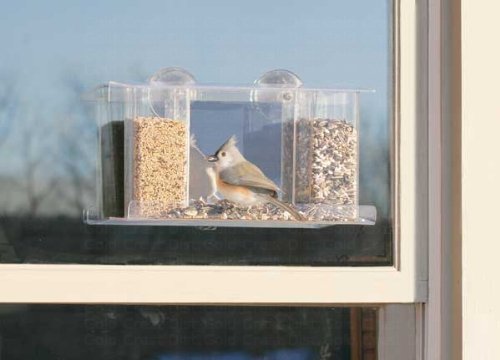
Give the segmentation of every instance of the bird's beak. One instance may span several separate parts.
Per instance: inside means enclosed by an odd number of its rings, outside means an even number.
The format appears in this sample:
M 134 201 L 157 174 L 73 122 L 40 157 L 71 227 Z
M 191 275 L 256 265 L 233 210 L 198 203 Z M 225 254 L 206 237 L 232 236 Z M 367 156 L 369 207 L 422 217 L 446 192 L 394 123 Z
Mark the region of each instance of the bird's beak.
M 215 155 L 211 155 L 207 157 L 207 161 L 210 162 L 214 162 L 218 161 L 218 157 Z

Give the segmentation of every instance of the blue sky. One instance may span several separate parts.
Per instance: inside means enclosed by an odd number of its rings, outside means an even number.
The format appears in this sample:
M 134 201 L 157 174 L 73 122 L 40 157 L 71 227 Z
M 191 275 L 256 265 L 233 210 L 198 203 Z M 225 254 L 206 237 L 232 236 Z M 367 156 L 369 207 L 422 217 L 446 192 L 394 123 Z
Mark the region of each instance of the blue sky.
M 111 80 L 137 80 L 167 66 L 181 66 L 192 72 L 200 82 L 223 83 L 249 83 L 265 71 L 275 68 L 286 68 L 299 74 L 306 85 L 328 87 L 337 85 L 374 88 L 378 93 L 365 101 L 375 106 L 383 102 L 386 94 L 388 71 L 388 9 L 386 1 L 362 0 L 273 1 L 265 0 L 241 1 L 218 0 L 108 1 L 49 1 L 21 0 L 4 3 L 0 15 L 0 43 L 3 50 L 0 56 L 0 71 L 14 72 L 19 78 L 25 93 L 53 103 L 63 101 L 60 79 L 63 72 L 76 72 L 89 83 Z

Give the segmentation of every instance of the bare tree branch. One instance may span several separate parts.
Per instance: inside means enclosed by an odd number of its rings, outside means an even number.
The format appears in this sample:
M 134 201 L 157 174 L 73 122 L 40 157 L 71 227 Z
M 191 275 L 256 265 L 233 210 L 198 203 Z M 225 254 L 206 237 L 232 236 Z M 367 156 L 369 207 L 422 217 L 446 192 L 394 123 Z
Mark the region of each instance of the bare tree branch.
M 17 92 L 16 84 L 17 82 L 13 74 L 4 74 L 0 76 L 0 147 L 8 137 L 14 123 L 19 106 L 19 98 Z
M 54 161 L 57 165 L 67 186 L 59 190 L 60 198 L 76 213 L 80 213 L 92 197 L 93 199 L 95 184 L 95 165 L 97 142 L 96 131 L 96 124 L 88 105 L 82 102 L 81 95 L 87 87 L 77 73 L 65 73 L 62 79 L 62 83 L 67 88 L 68 100 L 66 110 L 58 129 L 58 146 L 57 151 L 54 155 Z
M 25 119 L 24 127 L 22 132 L 21 145 L 21 152 L 23 164 L 23 176 L 21 184 L 22 188 L 26 195 L 27 201 L 27 212 L 29 216 L 36 216 L 39 212 L 40 206 L 54 191 L 58 184 L 58 179 L 51 176 L 42 176 L 43 170 L 47 165 L 48 159 L 43 144 L 40 144 L 40 140 L 44 135 L 43 127 L 33 126 L 30 121 Z

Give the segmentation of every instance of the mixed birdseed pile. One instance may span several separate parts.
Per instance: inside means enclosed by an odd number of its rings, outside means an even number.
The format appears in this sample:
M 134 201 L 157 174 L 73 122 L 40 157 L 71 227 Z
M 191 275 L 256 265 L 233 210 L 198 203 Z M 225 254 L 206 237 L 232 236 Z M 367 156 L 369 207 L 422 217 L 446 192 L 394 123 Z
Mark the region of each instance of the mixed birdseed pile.
M 357 171 L 358 167 L 357 160 L 357 133 L 353 126 L 342 120 L 314 119 L 311 124 L 312 128 L 312 160 L 311 170 L 312 182 L 311 195 L 313 203 L 326 203 L 334 205 L 357 205 Z
M 133 151 L 134 156 L 132 170 L 133 190 L 132 201 L 143 204 L 138 215 L 149 217 L 154 217 L 163 212 L 165 208 L 173 205 L 177 206 L 185 201 L 187 194 L 187 156 L 186 149 L 188 145 L 187 140 L 187 128 L 185 122 L 157 117 L 138 117 L 133 120 Z
M 285 178 L 295 177 L 294 190 L 286 181 L 284 190 L 289 192 L 294 191 L 296 204 L 325 204 L 350 207 L 350 213 L 345 215 L 351 219 L 357 218 L 356 206 L 358 202 L 357 195 L 358 147 L 356 129 L 344 120 L 319 118 L 314 119 L 302 118 L 295 123 L 295 130 L 290 126 L 285 126 L 284 131 L 285 151 L 284 156 L 291 158 L 289 154 L 293 137 L 295 132 L 296 158 L 295 174 L 290 174 L 293 170 L 291 166 L 285 166 Z
M 219 200 L 214 203 L 209 203 L 201 199 L 200 200 L 192 201 L 190 206 L 186 207 L 178 206 L 180 207 L 171 206 L 149 217 L 155 219 L 200 219 L 223 220 L 258 220 L 291 221 L 295 220 L 291 214 L 276 207 L 271 204 L 265 204 L 249 207 L 242 207 L 226 200 Z M 295 208 L 310 221 L 327 221 L 344 222 L 353 220 L 350 215 L 351 211 L 350 207 L 340 208 L 333 208 L 319 204 L 309 204 Z M 145 204 L 146 207 L 151 207 L 151 204 Z M 140 208 L 137 213 L 141 213 Z

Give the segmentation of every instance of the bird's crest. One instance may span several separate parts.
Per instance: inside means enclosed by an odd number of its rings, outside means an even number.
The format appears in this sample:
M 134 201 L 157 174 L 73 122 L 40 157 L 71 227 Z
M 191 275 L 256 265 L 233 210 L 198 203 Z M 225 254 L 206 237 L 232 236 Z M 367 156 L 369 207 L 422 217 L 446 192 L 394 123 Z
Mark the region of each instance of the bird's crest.
M 222 151 L 226 151 L 231 148 L 234 147 L 236 147 L 237 141 L 237 139 L 235 135 L 233 135 L 217 150 L 216 154 L 220 153 Z

